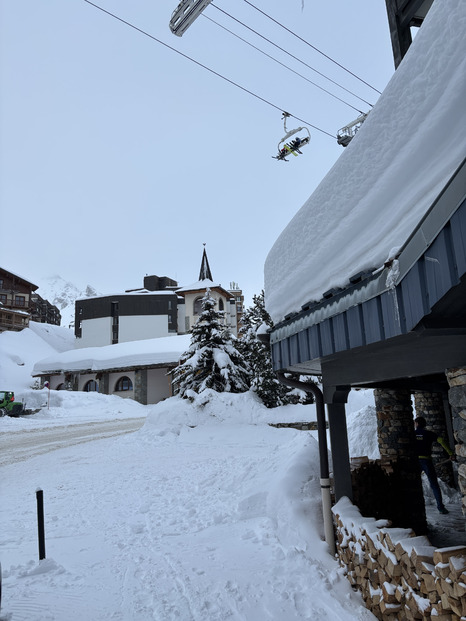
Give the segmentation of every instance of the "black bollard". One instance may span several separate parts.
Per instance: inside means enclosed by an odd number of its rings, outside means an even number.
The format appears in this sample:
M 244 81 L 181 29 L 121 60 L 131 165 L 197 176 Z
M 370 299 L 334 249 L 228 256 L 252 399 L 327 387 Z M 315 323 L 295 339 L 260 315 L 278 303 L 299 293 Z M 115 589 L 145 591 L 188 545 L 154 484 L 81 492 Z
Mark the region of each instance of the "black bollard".
M 39 554 L 39 560 L 42 560 L 46 558 L 45 547 L 45 537 L 44 516 L 43 493 L 43 489 L 36 489 L 37 508 L 38 528 Z

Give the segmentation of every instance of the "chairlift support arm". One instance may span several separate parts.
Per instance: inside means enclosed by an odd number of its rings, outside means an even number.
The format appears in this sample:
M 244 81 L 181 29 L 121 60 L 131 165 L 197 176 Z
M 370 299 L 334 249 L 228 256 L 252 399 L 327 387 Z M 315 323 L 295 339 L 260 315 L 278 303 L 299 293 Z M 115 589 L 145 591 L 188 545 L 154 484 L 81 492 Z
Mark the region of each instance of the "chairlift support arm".
M 171 32 L 180 38 L 189 27 L 212 1 L 213 0 L 182 0 L 172 14 L 169 25 Z

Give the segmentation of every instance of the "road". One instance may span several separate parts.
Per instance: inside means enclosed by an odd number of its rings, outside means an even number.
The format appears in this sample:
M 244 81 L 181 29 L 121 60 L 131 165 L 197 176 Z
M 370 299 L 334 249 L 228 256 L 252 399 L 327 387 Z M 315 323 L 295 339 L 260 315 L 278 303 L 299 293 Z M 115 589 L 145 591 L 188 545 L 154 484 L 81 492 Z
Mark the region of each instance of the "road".
M 0 434 L 0 466 L 16 463 L 47 453 L 54 450 L 91 441 L 103 439 L 133 432 L 141 428 L 146 418 L 132 418 L 111 421 L 95 422 L 15 432 Z

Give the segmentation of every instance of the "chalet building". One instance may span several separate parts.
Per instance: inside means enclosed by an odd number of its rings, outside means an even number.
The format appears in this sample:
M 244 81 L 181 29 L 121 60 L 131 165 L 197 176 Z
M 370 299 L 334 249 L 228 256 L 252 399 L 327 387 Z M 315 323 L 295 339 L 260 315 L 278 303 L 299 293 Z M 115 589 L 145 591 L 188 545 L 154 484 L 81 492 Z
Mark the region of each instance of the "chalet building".
M 386 0 L 386 6 L 389 24 L 395 68 L 398 67 L 409 48 L 412 42 L 411 28 L 417 28 L 421 26 L 428 12 L 432 5 L 433 0 Z
M 51 304 L 48 300 L 44 299 L 36 292 L 34 292 L 31 297 L 31 320 L 40 323 L 45 323 L 60 326 L 61 324 L 61 314 L 57 306 Z
M 197 320 L 202 308 L 202 300 L 208 288 L 212 297 L 216 303 L 216 309 L 223 314 L 224 322 L 225 326 L 228 327 L 233 334 L 237 335 L 238 327 L 243 308 L 242 303 L 243 299 L 241 290 L 237 289 L 231 290 L 225 290 L 220 284 L 214 283 L 205 248 L 204 248 L 198 281 L 190 285 L 183 287 L 177 289 L 177 294 L 182 300 L 182 306 L 184 310 L 184 323 L 183 332 L 188 333 L 192 328 Z
M 177 282 L 170 278 L 153 275 L 144 277 L 143 288 L 127 290 L 123 293 L 113 295 L 79 299 L 75 306 L 75 323 L 76 347 L 103 346 L 120 343 L 185 334 L 189 332 L 196 321 L 201 308 L 202 299 L 208 288 L 216 301 L 217 309 L 223 313 L 225 325 L 236 335 L 243 308 L 243 299 L 241 290 L 235 285 L 233 290 L 227 290 L 213 280 L 205 249 L 204 249 L 198 281 L 186 287 L 179 287 Z
M 413 418 L 422 415 L 436 435 L 445 437 L 454 451 L 461 508 L 466 515 L 466 122 L 464 64 L 464 25 L 466 6 L 461 0 L 387 0 L 396 72 L 351 144 L 274 244 L 265 263 L 265 302 L 275 324 L 269 333 L 273 367 L 282 383 L 290 383 L 289 374 L 317 376 L 320 383 L 312 388 L 322 403 L 323 431 L 319 439 L 326 452 L 325 416 L 328 420 L 332 457 L 332 478 L 323 467 L 322 490 L 331 487 L 338 505 L 354 502 L 347 530 L 337 518 L 338 555 L 355 587 L 362 589 L 366 603 L 378 618 L 417 619 L 445 615 L 458 620 L 464 613 L 464 593 L 445 592 L 437 578 L 434 589 L 424 587 L 414 574 L 415 561 L 408 570 L 394 554 L 393 572 L 385 562 L 395 546 L 380 553 L 382 542 L 392 537 L 424 535 L 428 532 Z M 370 463 L 364 455 L 352 462 L 349 457 L 345 407 L 349 391 L 360 388 L 374 389 L 380 459 Z M 431 7 L 409 54 L 410 28 Z M 366 519 L 367 529 L 354 545 L 345 535 Z M 454 483 L 450 462 L 437 472 L 449 485 Z M 440 562 L 434 553 L 422 558 L 433 566 Z M 379 533 L 377 522 L 395 527 Z M 448 564 L 448 551 L 440 561 Z M 466 547 L 457 552 L 465 557 Z M 353 544 L 355 556 L 348 553 Z
M 75 330 L 76 348 L 40 361 L 34 366 L 33 375 L 54 390 L 95 391 L 105 394 L 134 399 L 142 404 L 155 403 L 172 395 L 170 373 L 190 344 L 190 331 L 199 316 L 203 296 L 209 290 L 223 316 L 225 325 L 236 335 L 243 310 L 244 299 L 238 285 L 231 283 L 229 291 L 214 281 L 204 248 L 198 281 L 186 287 L 179 287 L 177 282 L 167 277 L 148 275 L 144 279 L 142 288 L 128 290 L 119 294 L 76 300 Z
M 60 325 L 61 317 L 59 309 L 43 298 L 37 292 L 38 286 L 23 278 L 0 267 L 0 333 L 7 330 L 18 331 L 28 327 L 30 320 L 42 323 L 49 323 L 53 325 Z
M 14 273 L 0 267 L 0 333 L 7 330 L 18 331 L 28 327 L 32 309 L 32 294 L 38 289 L 37 285 Z
M 64 390 L 93 392 L 133 399 L 144 405 L 156 403 L 172 395 L 170 372 L 177 364 L 183 352 L 189 347 L 190 339 L 189 335 L 156 338 L 96 347 L 81 348 L 55 354 L 36 363 L 31 374 L 40 379 L 43 386 L 46 381 L 52 390 Z

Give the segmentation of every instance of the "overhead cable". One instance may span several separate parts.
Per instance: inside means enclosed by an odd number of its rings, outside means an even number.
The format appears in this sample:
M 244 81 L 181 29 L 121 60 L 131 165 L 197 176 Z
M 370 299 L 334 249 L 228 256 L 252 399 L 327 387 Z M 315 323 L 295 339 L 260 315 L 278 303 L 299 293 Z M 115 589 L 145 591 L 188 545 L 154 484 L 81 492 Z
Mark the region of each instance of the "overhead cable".
M 284 108 L 280 107 L 264 98 L 249 90 L 196 60 L 158 39 L 152 35 L 131 23 L 113 13 L 94 3 L 89 0 L 83 0 L 83 1 L 124 24 L 155 41 L 160 44 L 183 57 L 227 82 L 281 112 L 283 112 Z M 290 113 L 290 116 L 316 130 L 334 139 L 336 136 L 296 116 Z
M 288 32 L 307 45 L 348 73 L 367 86 L 379 94 L 381 94 L 381 92 L 364 80 L 354 73 L 332 58 L 307 41 L 285 26 L 263 11 L 254 5 L 248 0 L 244 0 L 247 4 L 256 10 Z
M 258 32 L 219 7 L 212 3 L 211 6 L 226 15 L 233 20 L 252 32 L 292 58 L 310 69 L 322 77 L 358 99 L 371 107 L 374 105 L 372 104 L 358 95 L 327 76 L 298 57 L 289 52 Z
M 314 86 L 358 112 L 362 114 L 363 112 L 351 104 L 339 97 L 329 91 L 306 77 L 267 53 L 229 29 L 206 15 L 204 13 L 203 16 L 205 18 L 234 36 L 254 49 L 288 70 L 305 80 Z

